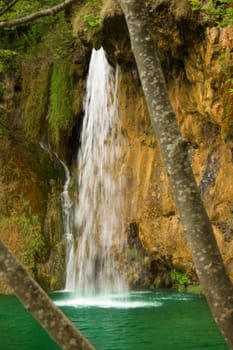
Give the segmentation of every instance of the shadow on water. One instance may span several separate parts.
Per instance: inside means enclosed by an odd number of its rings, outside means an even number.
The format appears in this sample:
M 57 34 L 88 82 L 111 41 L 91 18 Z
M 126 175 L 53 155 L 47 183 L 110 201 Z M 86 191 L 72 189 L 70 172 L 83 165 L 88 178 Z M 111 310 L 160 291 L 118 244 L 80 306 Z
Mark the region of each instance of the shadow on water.
M 155 349 L 162 350 L 188 350 L 201 349 L 226 350 L 228 349 L 214 322 L 204 297 L 192 294 L 168 292 L 161 291 L 159 292 L 132 292 L 127 295 L 116 295 L 94 298 L 80 298 L 71 293 L 65 292 L 54 293 L 51 296 L 54 301 L 77 326 L 93 344 L 97 350 L 151 350 Z M 1 340 L 0 349 L 5 350 L 55 350 L 60 349 L 13 296 L 0 296 L 0 336 Z

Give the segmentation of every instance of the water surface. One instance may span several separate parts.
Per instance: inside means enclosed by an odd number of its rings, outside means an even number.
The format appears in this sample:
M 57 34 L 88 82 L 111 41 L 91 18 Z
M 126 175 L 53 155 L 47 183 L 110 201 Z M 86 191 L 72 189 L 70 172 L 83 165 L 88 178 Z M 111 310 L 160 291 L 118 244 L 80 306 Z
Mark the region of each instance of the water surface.
M 175 350 L 191 350 L 200 349 L 227 350 L 227 347 L 213 320 L 205 300 L 202 296 L 184 293 L 162 292 L 130 292 L 127 297 L 119 296 L 100 298 L 79 298 L 69 293 L 55 293 L 51 296 L 55 302 L 85 335 L 98 350 Z M 26 310 L 21 305 L 14 296 L 0 296 L 0 350 L 58 350 L 59 348 L 49 337 Z

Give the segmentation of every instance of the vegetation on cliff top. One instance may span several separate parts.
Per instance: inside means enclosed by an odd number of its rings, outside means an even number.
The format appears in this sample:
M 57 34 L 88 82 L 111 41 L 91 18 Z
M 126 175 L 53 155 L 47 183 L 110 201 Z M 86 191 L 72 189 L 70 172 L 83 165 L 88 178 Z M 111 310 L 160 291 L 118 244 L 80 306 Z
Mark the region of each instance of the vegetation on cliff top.
M 222 0 L 218 1 L 210 0 L 206 2 L 204 2 L 204 5 L 202 0 L 189 0 L 190 3 L 194 11 L 198 11 L 200 10 L 206 13 L 207 18 L 217 19 L 215 20 L 218 22 L 219 26 L 226 26 L 230 24 L 233 24 L 233 13 L 232 0 Z

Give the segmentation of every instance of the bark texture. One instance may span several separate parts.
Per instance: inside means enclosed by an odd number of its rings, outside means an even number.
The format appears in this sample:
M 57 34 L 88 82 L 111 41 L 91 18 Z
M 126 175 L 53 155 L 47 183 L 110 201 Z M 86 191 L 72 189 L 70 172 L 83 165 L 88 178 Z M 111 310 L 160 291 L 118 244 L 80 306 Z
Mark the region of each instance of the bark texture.
M 121 6 L 125 16 L 129 31 L 132 46 L 149 112 L 156 136 L 161 149 L 164 162 L 169 178 L 173 194 L 184 228 L 192 253 L 198 276 L 215 319 L 219 327 L 232 349 L 233 347 L 233 285 L 225 269 L 208 216 L 202 202 L 193 174 L 188 158 L 188 149 L 186 141 L 181 137 L 175 115 L 168 96 L 165 80 L 157 54 L 155 45 L 150 32 L 149 20 L 144 0 L 118 0 Z
M 94 350 L 93 346 L 87 341 L 84 337 L 66 317 L 53 303 L 46 294 L 35 281 L 34 282 L 28 273 L 0 240 L 0 277 L 5 279 L 6 281 L 13 290 L 17 297 L 39 322 L 56 342 L 60 345 L 62 349 L 71 350 Z
M 55 6 L 48 9 L 42 10 L 23 17 L 10 20 L 0 21 L 0 28 L 7 28 L 14 27 L 22 25 L 24 25 L 37 19 L 43 17 L 49 16 L 53 16 L 62 11 L 67 7 L 71 5 L 73 3 L 78 1 L 76 0 L 66 0 Z M 9 8 L 2 13 L 4 13 L 8 11 L 7 10 L 14 5 L 7 7 Z

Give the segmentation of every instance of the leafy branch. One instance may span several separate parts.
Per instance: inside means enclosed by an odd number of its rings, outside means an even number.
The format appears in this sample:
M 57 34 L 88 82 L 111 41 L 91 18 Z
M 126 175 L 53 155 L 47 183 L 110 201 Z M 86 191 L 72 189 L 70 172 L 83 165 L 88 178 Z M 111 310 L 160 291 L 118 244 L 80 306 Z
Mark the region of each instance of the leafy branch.
M 73 3 L 79 1 L 77 0 L 65 0 L 59 4 L 50 8 L 35 12 L 31 14 L 18 18 L 14 19 L 10 19 L 2 21 L 0 21 L 0 28 L 7 28 L 14 27 L 26 24 L 42 17 L 50 16 L 54 16 L 65 9 Z
M 0 9 L 0 16 L 1 16 L 10 10 L 19 0 L 12 0 L 11 2 L 4 7 Z

